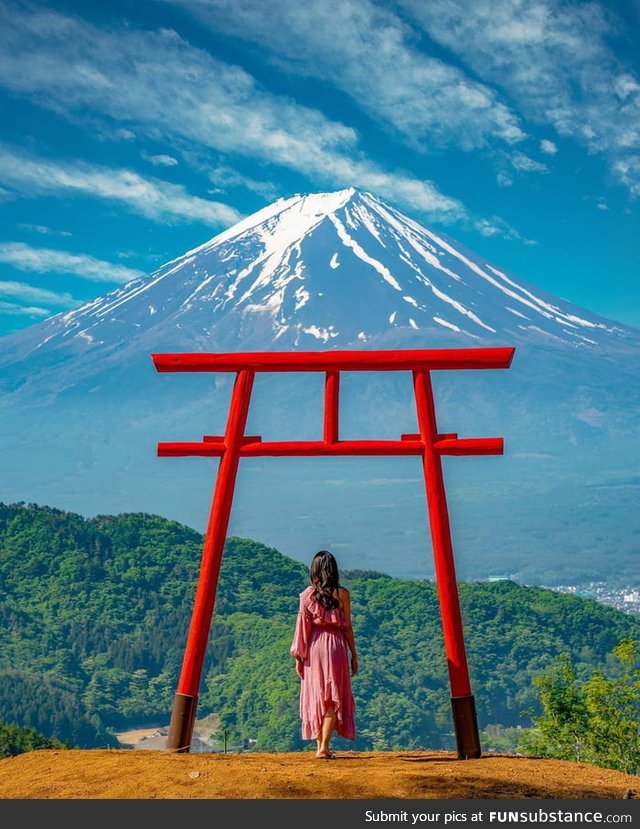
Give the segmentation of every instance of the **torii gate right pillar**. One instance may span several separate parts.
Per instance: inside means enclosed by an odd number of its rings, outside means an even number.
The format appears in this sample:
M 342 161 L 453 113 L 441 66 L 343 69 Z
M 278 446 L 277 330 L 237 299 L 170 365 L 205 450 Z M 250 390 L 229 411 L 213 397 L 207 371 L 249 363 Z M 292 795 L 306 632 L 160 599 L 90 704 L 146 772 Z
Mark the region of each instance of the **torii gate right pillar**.
M 474 697 L 471 690 L 465 647 L 450 527 L 440 453 L 436 447 L 440 436 L 438 435 L 432 386 L 428 371 L 413 371 L 418 424 L 424 446 L 423 459 L 423 468 L 434 558 L 434 563 L 444 641 L 450 684 L 453 721 L 458 753 L 461 759 L 480 758 L 481 751 Z

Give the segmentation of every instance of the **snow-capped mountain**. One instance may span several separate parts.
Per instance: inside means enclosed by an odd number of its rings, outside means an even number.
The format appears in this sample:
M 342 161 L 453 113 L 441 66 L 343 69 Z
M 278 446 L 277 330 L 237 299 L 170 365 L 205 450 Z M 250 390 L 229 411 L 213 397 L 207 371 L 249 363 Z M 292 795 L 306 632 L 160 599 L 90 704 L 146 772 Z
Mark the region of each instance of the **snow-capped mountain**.
M 444 425 L 463 434 L 503 434 L 513 452 L 495 466 L 466 459 L 466 472 L 451 472 L 454 492 L 465 493 L 459 510 L 470 546 L 504 550 L 504 568 L 511 552 L 518 558 L 510 572 L 525 569 L 548 539 L 533 544 L 526 521 L 539 519 L 530 499 L 537 491 L 541 504 L 568 498 L 569 506 L 585 502 L 584 486 L 596 486 L 601 504 L 603 487 L 626 486 L 638 469 L 633 451 L 639 374 L 640 332 L 596 315 L 514 278 L 443 235 L 416 222 L 369 193 L 347 190 L 281 199 L 155 271 L 82 306 L 0 340 L 2 451 L 7 467 L 0 495 L 3 500 L 36 500 L 88 513 L 145 508 L 203 526 L 213 469 L 187 461 L 175 462 L 172 468 L 152 456 L 156 440 L 193 438 L 223 428 L 230 378 L 158 376 L 148 356 L 153 351 L 323 350 L 348 348 L 517 346 L 517 358 L 510 372 L 438 378 L 439 412 Z M 413 528 L 425 520 L 418 483 L 413 485 L 414 506 L 398 506 L 393 481 L 409 480 L 400 459 L 367 462 L 389 470 L 366 480 L 381 482 L 358 486 L 361 465 L 327 460 L 324 466 L 260 466 L 260 475 L 246 478 L 236 510 L 234 531 L 279 545 L 284 551 L 304 557 L 306 537 L 340 545 L 340 532 L 306 504 L 297 511 L 306 518 L 292 520 L 281 505 L 304 488 L 310 503 L 332 504 L 346 537 L 371 531 L 380 547 L 369 555 L 345 553 L 349 565 L 416 574 L 424 571 L 425 527 L 413 538 Z M 358 376 L 344 389 L 343 430 L 363 435 L 415 430 L 407 378 L 387 376 L 366 381 Z M 252 416 L 259 432 L 296 429 L 312 437 L 320 417 L 317 378 L 258 379 Z M 503 496 L 506 511 L 522 509 L 520 538 L 516 521 L 487 521 L 486 493 L 474 481 L 488 482 Z M 609 523 L 629 492 L 627 488 L 603 508 Z M 395 535 L 387 533 L 390 504 L 403 513 Z M 555 516 L 544 513 L 557 536 L 562 510 Z M 344 497 L 332 492 L 348 487 L 354 508 L 346 507 Z M 391 547 L 402 559 L 386 562 L 383 554 Z M 483 571 L 476 559 L 467 571 L 478 576 Z M 275 474 L 273 488 L 259 484 Z M 522 486 L 519 508 L 513 486 Z M 565 549 L 573 534 L 563 533 Z
M 204 348 L 312 349 L 365 345 L 377 338 L 403 337 L 402 329 L 418 331 L 427 339 L 455 336 L 456 344 L 472 346 L 488 342 L 556 342 L 582 348 L 598 345 L 611 348 L 634 339 L 636 332 L 596 316 L 519 281 L 365 192 L 347 190 L 281 199 L 147 276 L 142 277 L 81 307 L 34 327 L 23 337 L 30 347 L 53 349 L 71 344 L 77 351 L 121 344 L 133 338 L 137 342 L 174 341 Z

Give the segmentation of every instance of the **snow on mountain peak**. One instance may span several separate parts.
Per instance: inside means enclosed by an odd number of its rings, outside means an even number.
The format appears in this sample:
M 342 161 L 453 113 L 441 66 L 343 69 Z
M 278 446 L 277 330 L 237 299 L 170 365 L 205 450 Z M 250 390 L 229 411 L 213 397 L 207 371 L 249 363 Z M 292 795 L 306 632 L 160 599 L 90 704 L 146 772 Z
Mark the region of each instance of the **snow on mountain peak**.
M 189 257 L 210 249 L 232 239 L 240 237 L 259 227 L 265 235 L 276 235 L 283 226 L 287 226 L 287 235 L 297 232 L 302 237 L 320 220 L 344 206 L 357 192 L 354 187 L 326 193 L 300 194 L 287 198 L 279 198 L 271 204 L 252 214 L 214 237 L 202 245 L 188 252 L 181 258 Z
M 137 279 L 81 307 L 34 326 L 40 333 L 38 346 L 74 341 L 77 348 L 88 349 L 141 337 L 154 343 L 192 342 L 192 348 L 238 350 L 363 346 L 381 337 L 388 345 L 398 341 L 434 345 L 532 341 L 584 348 L 623 340 L 634 333 L 519 281 L 367 192 L 349 188 L 333 192 L 308 194 L 279 199 L 149 275 Z

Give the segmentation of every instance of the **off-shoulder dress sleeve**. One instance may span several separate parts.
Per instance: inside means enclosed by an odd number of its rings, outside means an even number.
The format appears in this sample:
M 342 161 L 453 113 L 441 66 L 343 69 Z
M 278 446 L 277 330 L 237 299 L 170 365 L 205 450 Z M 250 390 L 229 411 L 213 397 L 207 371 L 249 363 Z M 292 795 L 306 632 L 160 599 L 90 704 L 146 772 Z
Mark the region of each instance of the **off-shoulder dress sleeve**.
M 302 660 L 306 659 L 308 652 L 308 646 L 312 623 L 312 617 L 305 601 L 305 595 L 301 593 L 299 610 L 296 623 L 293 641 L 290 650 L 291 655 Z

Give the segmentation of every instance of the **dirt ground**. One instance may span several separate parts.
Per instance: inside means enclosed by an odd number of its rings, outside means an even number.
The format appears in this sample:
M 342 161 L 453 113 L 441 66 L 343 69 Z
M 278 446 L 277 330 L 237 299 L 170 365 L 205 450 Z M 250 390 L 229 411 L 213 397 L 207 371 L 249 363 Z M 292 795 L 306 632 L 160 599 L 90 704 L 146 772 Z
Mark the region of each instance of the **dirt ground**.
M 583 764 L 506 755 L 488 755 L 478 760 L 459 761 L 453 753 L 437 752 L 339 753 L 335 760 L 316 760 L 312 752 L 273 754 L 168 754 L 163 752 L 126 750 L 42 750 L 0 760 L 0 799 L 70 799 L 105 798 L 109 799 L 204 798 L 244 799 L 333 798 L 347 799 L 458 798 L 622 798 L 626 794 L 640 799 L 640 778 Z

